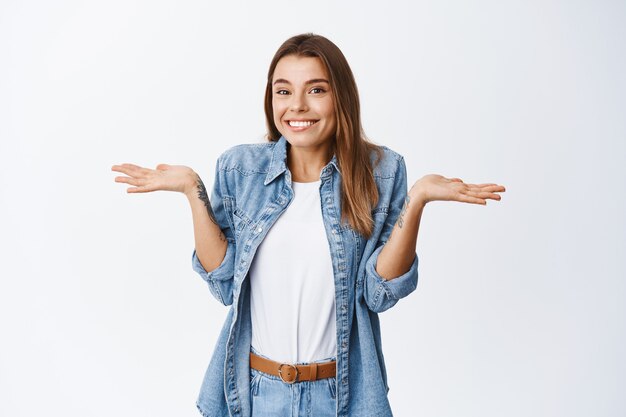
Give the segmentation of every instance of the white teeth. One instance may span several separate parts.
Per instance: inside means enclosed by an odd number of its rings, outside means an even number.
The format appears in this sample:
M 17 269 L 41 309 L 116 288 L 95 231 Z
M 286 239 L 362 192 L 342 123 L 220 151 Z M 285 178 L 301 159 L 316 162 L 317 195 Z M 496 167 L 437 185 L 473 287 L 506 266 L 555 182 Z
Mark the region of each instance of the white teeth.
M 317 123 L 313 121 L 289 121 L 289 125 L 295 127 L 302 127 L 309 126 L 315 123 Z

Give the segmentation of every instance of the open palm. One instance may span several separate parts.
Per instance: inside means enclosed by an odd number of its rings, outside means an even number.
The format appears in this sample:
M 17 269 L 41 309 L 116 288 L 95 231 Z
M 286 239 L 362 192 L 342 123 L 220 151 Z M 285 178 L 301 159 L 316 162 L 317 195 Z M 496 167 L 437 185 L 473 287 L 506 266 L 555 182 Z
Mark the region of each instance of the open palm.
M 154 169 L 145 168 L 133 164 L 126 163 L 112 166 L 111 170 L 125 174 L 127 175 L 115 177 L 115 182 L 125 183 L 131 185 L 127 190 L 128 193 L 140 193 L 160 190 L 181 192 L 186 194 L 192 190 L 196 183 L 195 174 L 193 170 L 187 166 L 160 164 Z
M 497 193 L 505 191 L 505 187 L 501 185 L 491 183 L 479 184 L 467 184 L 458 178 L 447 178 L 441 175 L 435 174 L 430 174 L 423 177 L 415 183 L 409 192 L 412 198 L 418 199 L 424 203 L 435 201 L 455 201 L 485 205 L 488 199 L 496 200 L 500 200 L 501 196 Z

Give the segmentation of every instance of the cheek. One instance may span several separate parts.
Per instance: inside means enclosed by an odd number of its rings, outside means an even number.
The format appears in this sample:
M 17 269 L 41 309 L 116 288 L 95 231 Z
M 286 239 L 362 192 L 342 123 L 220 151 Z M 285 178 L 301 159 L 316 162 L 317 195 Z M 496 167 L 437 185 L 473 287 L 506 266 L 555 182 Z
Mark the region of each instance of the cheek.
M 281 115 L 282 114 L 279 108 L 277 108 L 274 104 L 273 109 L 273 117 L 274 123 L 278 125 L 280 123 Z
M 336 119 L 335 112 L 333 107 L 330 107 L 327 111 L 325 115 L 329 125 L 336 125 Z
M 325 103 L 324 110 L 325 117 L 332 123 L 334 123 L 335 116 L 335 112 L 333 103 L 331 102 L 329 103 Z
M 282 117 L 285 112 L 285 104 L 284 104 L 279 101 L 274 100 L 272 103 L 273 113 L 274 120 L 278 120 Z
M 287 130 L 284 126 L 281 120 L 284 114 L 285 113 L 275 107 L 274 106 L 273 117 L 274 124 L 277 130 L 283 135 L 287 134 Z
M 336 127 L 337 124 L 336 119 L 334 116 L 334 112 L 332 118 L 332 123 L 333 127 Z

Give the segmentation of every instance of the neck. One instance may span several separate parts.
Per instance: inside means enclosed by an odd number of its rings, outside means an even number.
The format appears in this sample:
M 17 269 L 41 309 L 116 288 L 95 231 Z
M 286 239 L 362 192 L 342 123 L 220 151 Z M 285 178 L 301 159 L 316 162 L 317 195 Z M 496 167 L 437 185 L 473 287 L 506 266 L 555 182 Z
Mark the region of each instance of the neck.
M 317 148 L 303 147 L 296 147 L 289 145 L 287 151 L 287 164 L 292 176 L 292 181 L 299 182 L 311 182 L 319 180 L 321 171 L 328 163 L 332 158 L 333 150 L 330 145 L 325 146 L 321 146 Z

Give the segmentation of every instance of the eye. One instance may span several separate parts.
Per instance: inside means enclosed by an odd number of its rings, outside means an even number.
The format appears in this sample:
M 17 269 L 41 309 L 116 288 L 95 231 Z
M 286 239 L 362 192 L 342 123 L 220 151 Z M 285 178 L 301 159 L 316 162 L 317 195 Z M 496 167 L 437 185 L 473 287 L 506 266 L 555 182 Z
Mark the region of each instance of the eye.
M 323 88 L 319 87 L 315 87 L 311 89 L 311 92 L 315 92 L 316 90 L 320 92 L 318 93 L 322 93 L 326 91 Z
M 277 90 L 275 93 L 279 95 L 287 95 L 288 93 L 288 91 L 283 89 L 284 90 Z

